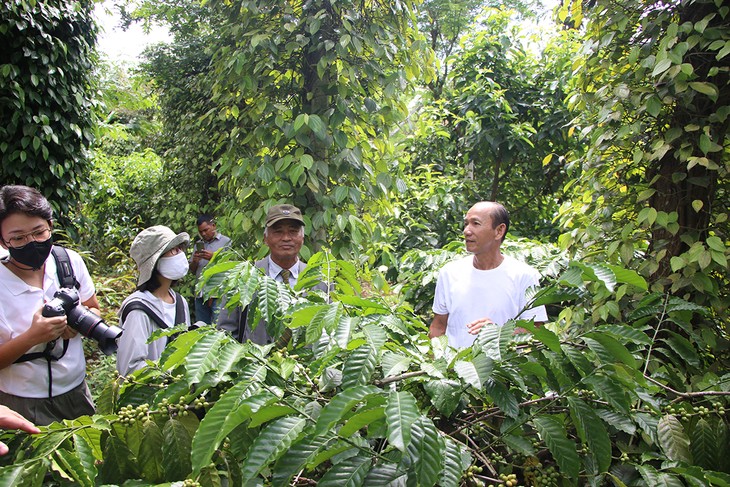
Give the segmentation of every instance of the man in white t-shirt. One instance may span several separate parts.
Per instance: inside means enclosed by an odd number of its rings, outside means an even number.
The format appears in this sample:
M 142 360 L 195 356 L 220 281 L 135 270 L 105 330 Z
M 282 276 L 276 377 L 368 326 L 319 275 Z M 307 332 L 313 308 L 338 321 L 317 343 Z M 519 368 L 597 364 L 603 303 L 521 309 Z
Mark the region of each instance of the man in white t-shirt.
M 464 233 L 466 249 L 471 255 L 447 264 L 439 272 L 433 306 L 434 317 L 429 330 L 429 338 L 447 335 L 450 346 L 464 348 L 472 345 L 480 329 L 487 324 L 501 326 L 511 318 L 534 319 L 537 324 L 548 320 L 544 306 L 526 310 L 527 300 L 524 292 L 530 287 L 538 285 L 540 276 L 536 270 L 527 265 L 501 253 L 501 245 L 509 228 L 509 214 L 502 204 L 491 202 L 479 202 L 468 211 L 464 223 Z

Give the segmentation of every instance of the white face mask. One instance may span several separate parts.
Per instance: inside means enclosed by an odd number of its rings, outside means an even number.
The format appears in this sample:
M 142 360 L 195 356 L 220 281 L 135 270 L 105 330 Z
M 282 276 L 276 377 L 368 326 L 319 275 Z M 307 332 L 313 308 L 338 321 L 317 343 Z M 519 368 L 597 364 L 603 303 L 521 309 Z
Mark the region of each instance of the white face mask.
M 156 267 L 160 274 L 164 277 L 171 280 L 178 280 L 184 277 L 188 272 L 189 266 L 185 253 L 181 252 L 180 253 L 167 257 L 161 257 L 158 261 Z

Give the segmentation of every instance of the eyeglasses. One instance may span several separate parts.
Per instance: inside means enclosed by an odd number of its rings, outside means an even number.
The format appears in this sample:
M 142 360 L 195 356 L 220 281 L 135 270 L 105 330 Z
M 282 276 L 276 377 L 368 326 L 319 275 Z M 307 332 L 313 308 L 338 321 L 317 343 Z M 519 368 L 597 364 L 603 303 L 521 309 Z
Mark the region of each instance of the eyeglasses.
M 50 236 L 51 232 L 50 228 L 46 228 L 42 229 L 36 230 L 35 231 L 20 235 L 16 235 L 9 238 L 6 242 L 9 247 L 13 248 L 18 249 L 23 247 L 32 241 L 46 241 Z

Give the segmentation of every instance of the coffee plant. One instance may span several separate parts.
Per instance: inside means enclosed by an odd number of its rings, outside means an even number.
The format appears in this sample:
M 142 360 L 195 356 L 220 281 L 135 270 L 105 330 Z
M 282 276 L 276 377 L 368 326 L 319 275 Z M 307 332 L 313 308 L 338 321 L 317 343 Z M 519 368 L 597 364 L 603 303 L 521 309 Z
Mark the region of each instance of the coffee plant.
M 40 435 L 3 434 L 12 451 L 0 470 L 0 485 L 135 485 L 216 486 L 227 485 L 410 486 L 729 485 L 727 396 L 728 389 L 727 357 L 717 353 L 726 337 L 708 332 L 711 317 L 704 308 L 678 298 L 649 292 L 646 281 L 634 272 L 614 266 L 571 262 L 531 297 L 533 305 L 548 304 L 559 310 L 545 327 L 521 320 L 482 330 L 471 349 L 450 349 L 444 337 L 428 341 L 425 323 L 393 295 L 364 293 L 355 266 L 323 252 L 314 255 L 293 290 L 267 277 L 250 264 L 219 253 L 206 270 L 202 287 L 210 294 L 227 297 L 228 306 L 247 306 L 251 324 L 263 317 L 272 336 L 291 329 L 291 341 L 262 347 L 238 341 L 210 326 L 159 331 L 155 336 L 176 335 L 158 362 L 109 384 L 98 400 L 98 415 L 46 426 Z M 320 280 L 331 284 L 328 293 L 311 289 Z M 531 333 L 513 334 L 518 326 Z

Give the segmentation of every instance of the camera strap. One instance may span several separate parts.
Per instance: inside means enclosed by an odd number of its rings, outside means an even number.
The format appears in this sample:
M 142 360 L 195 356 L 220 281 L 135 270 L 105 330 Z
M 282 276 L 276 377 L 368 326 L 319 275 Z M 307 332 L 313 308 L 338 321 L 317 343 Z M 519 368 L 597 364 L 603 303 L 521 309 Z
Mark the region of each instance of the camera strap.
M 60 360 L 66 353 L 68 349 L 69 343 L 69 339 L 64 339 L 62 352 L 59 356 L 55 356 L 51 353 L 56 344 L 56 340 L 46 343 L 45 349 L 41 352 L 27 353 L 16 359 L 14 363 L 21 363 L 42 358 L 47 361 L 49 380 L 49 398 L 53 398 L 52 391 L 52 371 L 51 362 Z
M 68 252 L 64 247 L 53 245 L 51 251 L 55 260 L 57 269 L 57 274 L 59 281 L 60 287 L 80 289 L 80 283 L 76 280 L 74 270 L 72 266 Z

